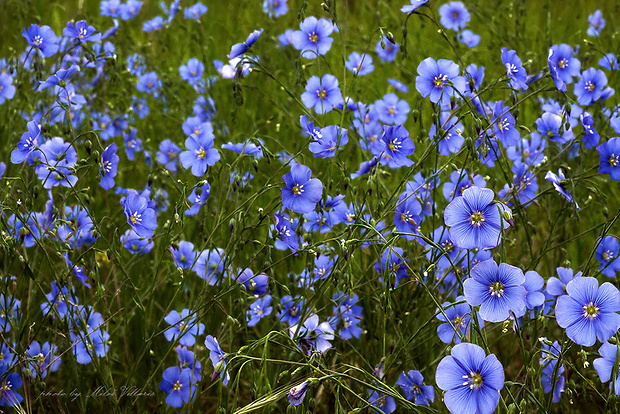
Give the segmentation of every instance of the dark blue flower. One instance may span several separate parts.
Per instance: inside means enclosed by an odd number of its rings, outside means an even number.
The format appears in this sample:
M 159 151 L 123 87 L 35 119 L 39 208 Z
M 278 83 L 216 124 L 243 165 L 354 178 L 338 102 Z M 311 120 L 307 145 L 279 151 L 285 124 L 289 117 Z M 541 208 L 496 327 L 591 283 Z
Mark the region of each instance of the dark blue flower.
M 463 303 L 454 303 L 446 302 L 442 304 L 443 312 L 437 312 L 437 319 L 443 322 L 437 329 L 437 335 L 442 342 L 449 344 L 453 342 L 457 344 L 462 342 L 462 338 L 470 339 L 472 315 L 473 312 L 470 306 L 465 300 L 465 296 L 458 296 L 455 301 Z M 479 318 L 480 325 L 483 326 L 484 322 Z
M 166 369 L 163 374 L 163 380 L 159 383 L 159 388 L 168 394 L 165 401 L 169 405 L 173 407 L 181 407 L 184 403 L 188 403 L 190 400 L 190 396 L 193 400 L 196 394 L 197 388 L 191 385 L 192 370 L 189 368 L 182 369 L 175 366 Z
M 409 167 L 413 165 L 413 161 L 408 158 L 415 151 L 415 146 L 412 141 L 407 130 L 401 125 L 395 126 L 384 126 L 381 140 L 383 141 L 384 145 L 383 155 L 380 161 L 382 165 L 387 165 L 391 168 Z
M 435 395 L 433 386 L 423 384 L 424 379 L 420 371 L 414 370 L 409 370 L 411 371 L 401 373 L 396 383 L 405 393 L 407 400 L 414 399 L 414 403 L 418 405 L 424 405 L 429 406 L 434 400 Z
M 474 33 L 470 30 L 466 29 L 467 30 L 463 30 L 457 35 L 457 39 L 468 47 L 474 47 L 478 45 L 481 39 L 480 35 L 478 35 Z
M 316 205 L 322 197 L 323 186 L 320 180 L 315 178 L 311 180 L 312 171 L 307 167 L 300 164 L 296 164 L 291 167 L 290 173 L 286 174 L 282 177 L 286 185 L 281 189 L 282 193 L 282 204 L 284 208 L 288 208 L 298 213 L 309 213 L 314 210 Z
M 566 87 L 561 85 L 572 83 L 572 78 L 580 76 L 580 71 L 581 65 L 579 60 L 573 57 L 573 50 L 568 44 L 562 44 L 558 45 L 554 45 L 549 49 L 548 60 L 549 68 L 557 88 L 561 91 L 566 92 Z
M 544 342 L 541 346 L 541 357 L 539 361 L 542 368 L 541 373 L 541 382 L 545 393 L 549 393 L 553 389 L 554 393 L 553 394 L 552 402 L 556 403 L 560 401 L 562 392 L 564 392 L 564 387 L 566 379 L 564 374 L 565 368 L 563 364 L 557 367 L 561 353 L 561 348 L 557 340 L 550 345 Z M 540 339 L 549 342 L 545 337 Z
M 13 98 L 15 94 L 16 88 L 12 83 L 14 79 L 8 74 L 4 73 L 0 73 L 0 105 L 4 103 L 6 99 L 7 101 Z
M 136 89 L 139 91 L 144 92 L 148 94 L 153 94 L 156 98 L 158 95 L 157 90 L 162 87 L 162 82 L 158 78 L 157 73 L 153 71 L 140 76 L 136 85 Z
M 294 406 L 298 406 L 302 404 L 310 384 L 310 381 L 307 380 L 296 386 L 291 388 L 287 394 L 287 398 L 290 405 Z
M 191 6 L 184 9 L 184 18 L 187 19 L 199 20 L 201 16 L 205 14 L 208 10 L 208 8 L 204 5 L 199 2 Z
M 495 410 L 500 398 L 500 391 L 504 385 L 504 374 L 503 367 L 494 354 L 486 356 L 484 350 L 476 344 L 462 343 L 454 346 L 451 351 L 451 355 L 443 358 L 438 365 L 435 378 L 438 387 L 446 391 L 444 402 L 452 414 L 490 414 Z
M 354 74 L 358 76 L 363 76 L 368 74 L 374 71 L 373 61 L 371 56 L 364 54 L 360 55 L 357 51 L 350 54 L 348 59 L 345 63 L 345 67 Z
M 199 277 L 203 278 L 209 285 L 215 285 L 219 283 L 224 274 L 224 262 L 226 258 L 223 249 L 219 248 L 211 250 L 204 250 L 199 254 L 193 269 Z
M 298 296 L 294 298 L 289 295 L 287 295 L 281 298 L 281 309 L 278 314 L 280 321 L 288 323 L 290 325 L 294 325 L 298 323 L 301 316 L 302 311 L 305 304 L 305 299 Z
M 197 257 L 198 252 L 194 251 L 194 247 L 193 243 L 186 241 L 180 241 L 177 247 L 171 246 L 170 250 L 172 254 L 176 265 L 184 269 L 191 269 Z
M 154 242 L 147 238 L 139 236 L 134 230 L 128 229 L 121 238 L 121 243 L 123 243 L 123 247 L 133 254 L 139 254 L 141 255 L 150 252 L 154 246 Z
M 179 73 L 182 79 L 188 82 L 193 85 L 202 78 L 204 71 L 204 65 L 201 61 L 196 58 L 190 58 L 186 64 L 179 67 Z
M 445 156 L 459 152 L 464 142 L 464 138 L 462 135 L 464 128 L 463 124 L 454 116 L 450 117 L 450 112 L 443 111 L 437 120 L 437 124 L 432 124 L 429 130 L 429 137 L 432 141 L 436 141 L 438 145 L 439 153 Z
M 597 149 L 600 156 L 600 161 L 599 174 L 609 174 L 610 178 L 617 181 L 620 181 L 620 137 L 615 137 L 600 145 Z
M 159 150 L 156 155 L 159 163 L 167 169 L 172 172 L 177 172 L 177 163 L 179 155 L 181 151 L 180 147 L 173 142 L 169 139 L 165 139 L 160 143 Z
M 404 100 L 400 100 L 396 94 L 390 93 L 383 96 L 383 99 L 377 100 L 374 104 L 374 109 L 377 113 L 380 121 L 386 124 L 393 125 L 403 125 L 407 119 L 407 115 L 410 111 L 410 105 Z
M 8 368 L 5 364 L 0 364 L 0 406 L 9 406 L 14 407 L 19 405 L 23 401 L 23 397 L 14 390 L 21 388 L 23 383 L 21 377 L 16 373 L 8 373 Z
M 11 162 L 14 164 L 19 164 L 28 159 L 29 164 L 32 164 L 39 154 L 38 148 L 43 142 L 43 137 L 41 134 L 40 126 L 37 121 L 32 120 L 27 123 L 27 127 L 28 131 L 23 133 L 16 149 L 11 152 Z
M 320 129 L 319 133 L 313 135 L 313 140 L 309 145 L 309 150 L 318 158 L 333 157 L 338 149 L 342 147 L 348 143 L 348 131 L 335 125 L 331 125 Z
M 599 134 L 594 127 L 594 121 L 591 116 L 592 115 L 588 112 L 585 111 L 581 114 L 580 119 L 584 133 L 583 138 L 583 142 L 585 147 L 590 149 L 596 147 L 599 143 L 600 138 Z
M 25 356 L 28 356 L 27 366 L 33 377 L 42 379 L 46 377 L 49 372 L 54 372 L 59 369 L 61 362 L 60 356 L 56 355 L 58 352 L 57 346 L 46 342 L 41 345 L 36 341 L 33 341 L 25 352 Z
M 128 20 L 134 18 L 139 12 L 142 6 L 143 2 L 136 0 L 127 0 L 126 3 L 120 5 L 120 16 L 122 20 Z
M 268 287 L 269 278 L 266 274 L 262 273 L 255 275 L 251 269 L 247 268 L 242 270 L 236 278 L 237 282 L 245 287 L 246 291 L 253 295 L 259 296 L 267 293 Z
M 315 314 L 311 314 L 307 318 L 300 326 L 299 323 L 294 325 L 289 328 L 290 337 L 296 339 L 302 351 L 309 356 L 314 352 L 324 353 L 333 346 L 329 341 L 334 339 L 334 331 L 328 322 L 319 323 L 319 317 Z
M 376 391 L 371 391 L 368 397 L 368 401 L 375 411 L 384 414 L 389 414 L 396 410 L 396 404 L 394 398 L 392 397 Z
M 609 282 L 603 283 L 600 287 L 597 279 L 590 277 L 580 277 L 572 280 L 566 286 L 567 295 L 560 296 L 557 301 L 555 312 L 557 322 L 559 326 L 566 329 L 567 336 L 577 344 L 585 346 L 593 346 L 597 339 L 604 343 L 615 334 L 620 327 L 620 315 L 616 312 L 620 311 L 620 293 L 616 287 Z

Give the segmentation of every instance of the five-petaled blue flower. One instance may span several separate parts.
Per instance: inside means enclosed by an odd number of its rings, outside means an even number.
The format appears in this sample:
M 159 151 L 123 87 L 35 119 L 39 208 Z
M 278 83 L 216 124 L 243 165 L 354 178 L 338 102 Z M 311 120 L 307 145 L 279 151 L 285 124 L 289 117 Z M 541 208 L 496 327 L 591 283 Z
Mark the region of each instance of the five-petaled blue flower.
M 134 190 L 128 192 L 127 196 L 121 199 L 121 204 L 124 208 L 124 212 L 127 218 L 127 222 L 137 234 L 141 237 L 149 238 L 154 235 L 154 231 L 157 227 L 156 215 L 154 210 L 150 207 L 148 198 L 142 196 Z
M 306 214 L 314 211 L 316 204 L 321 200 L 322 196 L 323 186 L 320 180 L 315 178 L 311 180 L 312 171 L 306 166 L 299 164 L 291 165 L 291 171 L 282 177 L 285 183 L 285 187 L 281 188 L 282 196 L 282 203 L 284 208 L 288 208 L 298 213 Z
M 428 57 L 421 62 L 417 67 L 416 88 L 423 97 L 430 97 L 431 102 L 435 103 L 448 104 L 452 95 L 455 93 L 455 89 L 461 93 L 465 93 L 465 79 L 459 75 L 459 66 L 450 60 L 442 59 L 436 61 L 432 58 Z

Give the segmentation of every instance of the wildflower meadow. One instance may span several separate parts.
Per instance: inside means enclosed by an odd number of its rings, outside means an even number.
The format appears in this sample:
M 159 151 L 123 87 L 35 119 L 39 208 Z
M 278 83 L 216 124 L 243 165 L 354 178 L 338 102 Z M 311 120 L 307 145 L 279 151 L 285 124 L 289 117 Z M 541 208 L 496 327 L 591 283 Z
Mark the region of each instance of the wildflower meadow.
M 424 413 L 618 413 L 620 405 L 620 94 L 620 1 L 364 0 L 0 0 L 0 411 L 12 413 Z

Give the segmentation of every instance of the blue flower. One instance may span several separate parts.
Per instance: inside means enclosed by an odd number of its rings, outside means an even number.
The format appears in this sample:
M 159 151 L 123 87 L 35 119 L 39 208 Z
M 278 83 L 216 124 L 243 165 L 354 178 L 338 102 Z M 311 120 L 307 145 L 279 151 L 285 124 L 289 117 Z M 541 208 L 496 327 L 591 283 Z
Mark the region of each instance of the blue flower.
M 179 344 L 175 349 L 177 353 L 181 370 L 182 369 L 189 368 L 191 371 L 190 379 L 193 385 L 200 381 L 202 377 L 201 372 L 202 367 L 200 362 L 195 358 L 195 354 L 187 348 Z
M 471 271 L 471 277 L 464 282 L 463 286 L 465 299 L 472 306 L 480 306 L 480 315 L 485 321 L 494 322 L 499 322 L 507 319 L 512 311 L 517 316 L 523 315 L 525 311 L 526 299 L 526 289 L 522 286 L 525 281 L 525 277 L 522 270 L 516 267 L 503 263 L 498 266 L 494 260 L 486 260 L 473 267 Z
M 158 95 L 157 90 L 162 87 L 162 82 L 158 78 L 157 73 L 153 71 L 140 76 L 136 85 L 136 89 L 139 91 L 144 92 L 148 94 L 153 94 L 156 98 Z
M 428 57 L 417 66 L 416 88 L 424 98 L 430 97 L 431 102 L 435 103 L 448 104 L 452 95 L 455 93 L 455 89 L 461 93 L 465 92 L 466 83 L 464 77 L 458 76 L 459 70 L 459 66 L 450 60 L 442 59 L 436 61 L 432 58 Z
M 388 277 L 388 280 L 395 286 L 397 286 L 400 280 L 404 278 L 408 278 L 407 267 L 405 264 L 406 259 L 403 259 L 404 252 L 402 248 L 398 247 L 390 247 L 384 250 L 379 260 L 375 263 L 374 268 L 380 275 Z
M 171 327 L 164 331 L 164 335 L 168 341 L 173 341 L 178 340 L 180 344 L 187 346 L 191 346 L 195 344 L 195 335 L 201 335 L 204 331 L 204 324 L 197 322 L 195 314 L 188 309 L 183 309 L 180 314 L 175 310 L 171 311 L 164 319 Z
M 32 164 L 36 158 L 38 158 L 40 152 L 37 150 L 42 143 L 43 136 L 41 134 L 40 126 L 37 121 L 32 120 L 27 123 L 27 127 L 28 131 L 23 133 L 17 146 L 18 147 L 11 152 L 11 162 L 14 164 L 19 164 L 28 159 L 28 164 Z
M 617 260 L 620 255 L 620 243 L 615 236 L 607 235 L 601 240 L 599 239 L 600 242 L 596 248 L 595 257 L 600 263 L 600 267 L 599 268 L 604 275 L 608 277 L 615 277 L 616 272 L 620 271 L 620 260 Z
M 233 45 L 230 52 L 227 56 L 228 59 L 233 59 L 247 52 L 257 40 L 263 32 L 263 28 L 253 31 L 247 38 L 245 42 L 239 43 Z
M 457 35 L 457 39 L 468 47 L 474 47 L 478 45 L 481 39 L 480 35 L 478 35 L 474 33 L 470 30 L 466 29 L 467 30 L 463 30 Z
M 567 336 L 575 343 L 585 346 L 593 346 L 597 339 L 604 343 L 615 334 L 620 327 L 620 315 L 616 312 L 620 311 L 620 293 L 616 287 L 609 282 L 603 283 L 600 287 L 597 279 L 590 277 L 580 277 L 572 280 L 566 286 L 567 295 L 560 296 L 557 301 L 555 312 L 557 322 L 559 326 L 566 329 Z
M 348 143 L 348 131 L 335 125 L 331 125 L 320 129 L 319 133 L 313 135 L 313 140 L 309 145 L 309 150 L 314 153 L 316 158 L 333 157 L 337 150 Z
M 134 230 L 128 229 L 121 238 L 121 243 L 123 243 L 123 247 L 133 254 L 139 254 L 141 255 L 150 252 L 154 246 L 154 242 L 147 238 L 139 236 Z
M 406 5 L 401 8 L 400 11 L 404 13 L 410 13 L 414 11 L 425 4 L 430 0 L 410 0 L 411 4 L 410 5 Z
M 438 140 L 438 145 L 439 153 L 445 156 L 459 152 L 464 142 L 464 138 L 462 135 L 464 128 L 463 124 L 454 116 L 450 117 L 450 112 L 442 111 L 440 116 L 437 120 L 437 124 L 432 124 L 429 130 L 429 138 L 433 141 Z
M 58 38 L 50 27 L 46 25 L 40 26 L 33 24 L 27 29 L 24 29 L 22 36 L 27 40 L 29 45 L 34 47 L 39 50 L 44 57 L 49 57 L 57 53 L 59 49 L 58 42 Z
M 120 0 L 103 0 L 100 4 L 100 10 L 101 16 L 120 17 L 120 7 L 121 5 Z
M 224 274 L 224 262 L 226 258 L 223 249 L 219 248 L 211 250 L 204 250 L 199 254 L 193 269 L 199 277 L 203 278 L 209 285 L 215 285 L 219 283 Z
M 575 96 L 577 96 L 577 102 L 581 105 L 590 105 L 594 102 L 602 98 L 604 89 L 608 82 L 606 75 L 602 70 L 598 70 L 594 68 L 590 68 L 581 73 L 581 79 L 575 84 L 574 91 Z
M 246 291 L 253 295 L 259 296 L 267 293 L 269 279 L 267 275 L 263 273 L 257 274 L 255 275 L 251 269 L 245 268 L 240 272 L 236 279 L 237 282 L 245 287 Z
M 510 78 L 511 86 L 516 90 L 528 90 L 527 79 L 527 74 L 522 64 L 521 60 L 517 55 L 515 50 L 509 50 L 506 48 L 501 48 L 501 59 L 506 69 L 507 76 Z
M 407 130 L 401 125 L 395 126 L 383 126 L 383 134 L 381 139 L 385 145 L 382 156 L 380 161 L 382 165 L 387 165 L 391 168 L 409 167 L 413 165 L 413 161 L 407 157 L 414 153 L 415 147 L 412 141 Z
M 179 159 L 184 169 L 191 169 L 192 175 L 199 177 L 203 176 L 206 172 L 208 166 L 212 166 L 220 160 L 220 155 L 217 149 L 213 147 L 215 137 L 211 132 L 207 131 L 200 135 L 191 134 L 185 141 L 185 145 L 187 150 L 180 153 Z
M 292 35 L 292 43 L 293 47 L 301 52 L 301 56 L 307 59 L 315 59 L 320 55 L 324 55 L 330 50 L 333 40 L 330 36 L 334 30 L 334 25 L 326 19 L 318 19 L 314 16 L 310 16 L 300 23 L 300 31 L 295 31 Z
M 85 20 L 82 20 L 75 23 L 75 24 L 71 21 L 67 23 L 67 26 L 63 30 L 63 35 L 67 37 L 76 39 L 78 43 L 89 42 L 87 41 L 99 43 L 101 40 L 101 33 L 96 33 L 95 34 L 96 30 L 93 26 L 89 26 Z
M 600 161 L 599 174 L 609 174 L 610 178 L 617 181 L 620 181 L 620 137 L 615 137 L 600 145 L 597 149 L 600 156 Z
M 59 369 L 61 362 L 60 356 L 55 355 L 58 351 L 56 346 L 47 342 L 41 345 L 37 341 L 33 341 L 25 352 L 25 356 L 28 356 L 27 368 L 30 369 L 31 375 L 36 378 L 45 378 L 49 372 L 54 372 Z
M 9 406 L 14 407 L 23 401 L 23 397 L 14 390 L 21 388 L 23 383 L 21 377 L 16 373 L 8 373 L 8 367 L 3 364 L 0 364 L 0 406 Z
M 619 356 L 618 346 L 605 341 L 598 351 L 601 356 L 593 361 L 593 365 L 602 383 L 603 382 L 611 381 L 614 367 L 618 367 L 618 354 Z M 613 388 L 615 394 L 620 396 L 620 374 L 616 371 L 616 376 L 610 384 L 610 389 Z
M 184 18 L 187 19 L 199 20 L 201 16 L 205 14 L 208 10 L 208 8 L 204 5 L 199 2 L 191 6 L 184 9 Z
M 310 381 L 307 380 L 296 386 L 291 388 L 287 394 L 287 398 L 290 405 L 294 406 L 298 406 L 302 404 L 310 384 Z
M 226 355 L 221 348 L 216 338 L 209 334 L 205 339 L 205 346 L 209 349 L 210 353 L 210 359 L 214 367 L 214 372 L 212 380 L 219 376 L 222 377 L 222 381 L 224 385 L 227 385 L 230 377 L 226 368 L 227 365 L 226 360 Z M 225 373 L 224 377 L 221 373 Z
M 409 370 L 411 371 L 401 373 L 396 383 L 405 393 L 407 400 L 414 399 L 414 403 L 418 405 L 424 405 L 429 406 L 434 400 L 435 395 L 433 386 L 423 384 L 424 379 L 420 371 L 414 370 Z
M 396 410 L 396 404 L 394 398 L 392 397 L 376 391 L 371 391 L 368 398 L 368 401 L 370 404 L 377 412 L 385 414 L 389 414 Z
M 136 16 L 139 12 L 142 6 L 142 1 L 134 0 L 127 0 L 126 4 L 120 4 L 120 16 L 122 20 L 127 20 L 131 19 Z
M 188 82 L 192 85 L 196 84 L 200 79 L 201 81 L 204 71 L 204 65 L 201 61 L 196 58 L 190 58 L 186 64 L 179 67 L 179 73 L 182 79 Z
M 445 224 L 450 227 L 450 236 L 458 248 L 466 249 L 484 249 L 496 247 L 501 240 L 501 228 L 508 226 L 501 217 L 497 204 L 493 201 L 494 195 L 493 191 L 489 189 L 476 187 L 471 187 L 463 191 L 463 195 L 452 200 L 445 210 L 444 215 Z
M 500 140 L 505 147 L 514 146 L 520 142 L 520 136 L 519 132 L 516 128 L 516 122 L 514 117 L 510 112 L 510 108 L 504 105 L 503 101 L 496 102 L 493 110 L 493 114 L 491 122 L 495 136 Z
M 538 363 L 542 366 L 541 375 L 541 383 L 545 393 L 549 393 L 553 387 L 554 392 L 552 400 L 555 403 L 559 402 L 561 397 L 561 393 L 564 392 L 564 387 L 566 379 L 564 374 L 565 368 L 563 364 L 557 367 L 561 353 L 561 348 L 557 340 L 552 343 L 554 344 L 549 345 L 544 342 L 541 346 L 541 357 Z M 546 341 L 546 338 L 541 338 Z
M 255 301 L 250 305 L 250 310 L 246 311 L 247 319 L 247 326 L 252 327 L 256 325 L 260 319 L 271 314 L 273 307 L 269 306 L 271 301 L 271 295 L 267 295 L 262 298 L 260 298 Z
M 572 78 L 580 76 L 581 63 L 578 59 L 573 57 L 573 50 L 568 44 L 561 44 L 559 45 L 554 45 L 549 49 L 548 62 L 549 68 L 557 88 L 561 91 L 565 92 L 566 88 L 564 84 L 568 84 L 572 83 Z
M 599 37 L 600 31 L 604 28 L 606 23 L 605 19 L 603 19 L 601 10 L 597 10 L 587 17 L 590 25 L 587 31 L 587 35 L 594 37 Z
M 386 81 L 391 85 L 398 91 L 400 92 L 407 93 L 409 88 L 409 87 L 398 80 L 390 78 Z
M 440 21 L 444 27 L 457 31 L 465 27 L 465 25 L 470 21 L 470 14 L 461 1 L 453 1 L 439 7 Z
M 338 85 L 338 81 L 336 77 L 326 73 L 322 78 L 315 76 L 309 78 L 305 88 L 307 90 L 301 95 L 301 99 L 306 108 L 314 108 L 314 111 L 318 114 L 322 114 L 330 112 L 335 107 L 343 102 L 342 94 Z
M 100 169 L 101 177 L 100 184 L 104 189 L 108 190 L 114 186 L 115 184 L 114 178 L 117 174 L 118 163 L 120 159 L 118 155 L 116 155 L 118 148 L 116 144 L 112 142 L 104 151 L 101 156 L 101 160 Z
M 149 33 L 154 31 L 161 30 L 164 26 L 164 22 L 165 24 L 163 17 L 159 16 L 157 16 L 152 19 L 143 23 L 143 31 Z
M 383 36 L 376 44 L 375 51 L 378 55 L 381 60 L 385 62 L 393 62 L 399 49 L 399 44 L 388 39 L 387 36 Z
M 195 262 L 198 254 L 194 251 L 194 247 L 193 243 L 186 241 L 180 241 L 177 247 L 171 246 L 170 250 L 173 256 L 176 266 L 185 269 L 191 269 Z
M 553 296 L 557 296 L 562 295 L 566 293 L 566 285 L 575 278 L 578 278 L 582 276 L 582 272 L 574 273 L 572 269 L 568 268 L 561 267 L 557 267 L 556 272 L 559 278 L 553 277 L 548 278 L 547 283 L 547 293 Z
M 282 195 L 282 204 L 284 208 L 288 208 L 298 213 L 304 214 L 312 212 L 322 197 L 323 186 L 320 180 L 316 179 L 311 179 L 312 172 L 309 167 L 299 164 L 291 166 L 291 171 L 282 177 L 286 185 L 281 189 Z
M 165 401 L 169 405 L 173 407 L 181 407 L 183 403 L 187 403 L 196 396 L 197 387 L 192 386 L 190 379 L 192 375 L 192 370 L 189 368 L 182 369 L 175 366 L 166 369 L 163 374 L 163 378 L 159 385 L 160 389 L 168 394 Z
M 290 327 L 289 330 L 290 337 L 296 339 L 302 351 L 309 356 L 314 352 L 324 353 L 333 346 L 329 341 L 334 339 L 334 331 L 328 322 L 319 323 L 319 318 L 317 314 L 312 314 L 304 321 L 302 325 L 296 324 Z
M 403 193 L 399 196 L 395 211 L 393 222 L 398 232 L 402 233 L 401 236 L 408 240 L 413 240 L 416 234 L 419 234 L 419 229 L 422 219 L 420 216 L 422 211 L 420 203 L 414 194 Z
M 298 296 L 294 298 L 289 295 L 287 295 L 281 298 L 281 309 L 278 314 L 280 321 L 284 322 L 290 325 L 294 325 L 298 323 L 301 317 L 302 311 L 305 304 L 305 298 Z
M 527 138 L 523 138 L 514 146 L 509 147 L 506 149 L 507 157 L 516 163 L 521 163 L 534 166 L 541 164 L 544 158 L 544 149 L 546 148 L 547 144 L 546 140 L 539 134 L 535 132 L 531 132 L 529 141 Z
M 620 63 L 618 62 L 618 58 L 612 53 L 607 53 L 604 57 L 600 58 L 598 62 L 599 66 L 609 70 L 620 70 Z
M 457 344 L 462 342 L 462 338 L 469 339 L 471 330 L 471 318 L 473 311 L 466 301 L 464 296 L 458 296 L 456 299 L 457 302 L 464 302 L 453 304 L 449 302 L 442 303 L 443 313 L 437 311 L 437 319 L 443 322 L 437 329 L 437 335 L 442 342 L 449 344 L 453 342 Z M 479 319 L 482 325 L 485 323 Z
M 277 18 L 287 13 L 288 11 L 287 0 L 264 0 L 262 6 L 263 12 L 269 15 L 269 17 L 273 17 Z
M 451 351 L 451 355 L 443 358 L 438 365 L 435 379 L 438 387 L 446 391 L 444 402 L 451 413 L 456 414 L 468 414 L 472 413 L 483 414 L 490 414 L 495 410 L 500 398 L 500 391 L 504 385 L 504 376 L 503 367 L 494 354 L 486 356 L 484 350 L 476 344 L 462 343 L 454 346 Z
M 0 73 L 0 105 L 4 103 L 5 100 L 9 100 L 13 98 L 15 94 L 16 88 L 12 85 L 13 79 L 9 74 L 4 73 Z
M 70 333 L 70 337 L 73 344 L 71 347 L 73 353 L 76 357 L 76 361 L 80 364 L 87 364 L 91 362 L 93 357 L 104 357 L 107 353 L 109 349 L 109 333 L 99 328 L 92 330 L 92 325 L 89 324 L 90 328 L 87 332 L 79 332 L 78 334 Z
M 363 76 L 368 74 L 374 71 L 373 61 L 371 56 L 364 54 L 360 55 L 357 51 L 350 54 L 348 59 L 345 63 L 345 67 L 350 71 L 357 76 Z
M 148 198 L 142 196 L 134 190 L 128 192 L 127 196 L 121 199 L 121 204 L 124 208 L 124 212 L 127 218 L 127 222 L 132 228 L 138 236 L 148 238 L 152 237 L 157 226 L 155 210 L 149 207 L 149 202 Z
M 577 210 L 580 210 L 580 208 L 576 202 L 575 203 L 572 196 L 566 189 L 566 178 L 563 173 L 561 169 L 558 170 L 558 175 L 550 171 L 548 171 L 545 177 L 546 180 L 551 182 L 556 190 L 568 201 L 572 204 L 574 204 Z
M 374 105 L 374 109 L 375 109 L 381 122 L 391 125 L 403 125 L 407 119 L 407 115 L 410 111 L 410 105 L 404 100 L 400 100 L 396 94 L 390 93 L 383 96 L 383 99 L 377 100 Z
M 165 139 L 160 143 L 159 150 L 156 155 L 158 162 L 167 169 L 175 174 L 177 171 L 177 163 L 179 155 L 181 151 L 180 147 L 173 142 L 169 139 Z
M 580 116 L 580 119 L 584 133 L 583 137 L 583 141 L 585 148 L 591 149 L 596 147 L 599 143 L 600 138 L 599 134 L 594 127 L 594 121 L 591 116 L 589 112 L 584 111 Z
M 40 153 L 39 158 L 41 162 L 36 168 L 36 173 L 38 177 L 43 183 L 44 189 L 50 189 L 56 186 L 61 185 L 65 187 L 74 187 L 78 180 L 77 176 L 73 175 L 73 168 L 77 162 L 77 153 L 74 147 L 69 143 L 65 143 L 61 137 L 55 137 L 40 146 Z
M 125 145 L 125 151 L 128 159 L 132 161 L 135 160 L 135 153 L 143 150 L 142 142 L 141 139 L 136 137 L 137 133 L 137 129 L 132 127 L 129 133 L 123 132 L 123 134 Z

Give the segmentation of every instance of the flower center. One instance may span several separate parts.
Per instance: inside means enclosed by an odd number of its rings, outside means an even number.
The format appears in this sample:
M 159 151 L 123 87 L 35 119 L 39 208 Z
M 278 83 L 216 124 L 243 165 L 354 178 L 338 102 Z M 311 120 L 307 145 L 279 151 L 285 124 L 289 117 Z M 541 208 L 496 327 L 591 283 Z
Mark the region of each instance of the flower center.
M 597 307 L 592 301 L 588 304 L 583 306 L 583 316 L 588 319 L 593 319 L 597 317 L 599 313 L 599 307 Z
M 568 67 L 568 63 L 567 59 L 563 59 L 565 58 L 558 60 L 558 67 L 562 69 Z
M 611 250 L 607 250 L 603 252 L 602 256 L 603 260 L 608 261 L 612 259 L 614 257 L 613 252 L 609 251 Z
M 462 376 L 462 378 L 466 380 L 463 384 L 463 386 L 467 386 L 471 389 L 478 389 L 482 386 L 483 382 L 483 380 L 480 374 L 472 371 L 467 375 Z
M 444 87 L 447 82 L 447 75 L 444 75 L 440 74 L 436 76 L 435 76 L 433 80 L 434 86 L 438 88 L 440 88 Z
M 84 38 L 87 34 L 87 33 L 86 29 L 82 28 L 79 31 L 78 35 L 80 38 Z
M 206 158 L 206 152 L 205 150 L 201 148 L 202 149 L 196 150 L 196 154 L 199 159 L 202 159 Z
M 463 325 L 463 316 L 456 316 L 454 320 L 453 321 L 453 325 L 457 328 L 458 328 Z
M 390 115 L 394 115 L 396 113 L 396 109 L 394 107 L 390 107 L 388 108 L 388 112 Z
M 483 224 L 485 220 L 484 216 L 481 211 L 473 212 L 470 216 L 470 221 L 473 226 L 475 226 L 479 227 Z
M 499 121 L 498 126 L 500 130 L 501 131 L 503 132 L 508 130 L 509 128 L 509 124 L 506 117 L 503 120 Z
M 413 215 L 410 214 L 409 211 L 404 211 L 406 212 L 401 213 L 401 221 L 402 221 L 414 226 L 417 226 L 417 224 L 413 218 Z
M 501 297 L 504 292 L 504 286 L 503 284 L 499 282 L 494 282 L 496 283 L 491 284 L 489 288 L 489 293 L 490 291 L 491 296 Z
M 619 160 L 619 156 L 614 154 L 613 153 L 610 157 L 608 163 L 609 161 L 610 166 L 614 167 L 618 165 Z
M 399 139 L 395 139 L 389 142 L 388 146 L 391 151 L 395 151 L 401 148 L 401 142 L 397 140 Z
M 507 63 L 506 66 L 508 75 L 510 75 L 514 74 L 518 72 L 518 70 L 517 66 L 511 63 Z
M 327 93 L 324 89 L 320 89 L 317 91 L 317 95 L 321 100 L 325 98 L 327 94 Z
M 34 37 L 33 42 L 35 45 L 36 46 L 40 46 L 43 42 L 43 40 L 41 36 L 38 35 Z
M 173 388 L 175 391 L 179 391 L 182 387 L 182 384 L 178 380 L 174 383 Z
M 596 87 L 594 83 L 590 81 L 587 81 L 584 87 L 586 91 L 590 91 L 590 92 L 594 91 Z
M 310 42 L 315 43 L 317 42 L 319 38 L 317 34 L 314 32 L 312 32 L 309 36 L 309 38 Z
M 303 185 L 299 184 L 295 184 L 292 189 L 293 194 L 295 195 L 299 195 L 303 193 L 304 192 L 303 187 Z
M 132 224 L 140 223 L 141 221 L 141 214 L 137 212 L 135 212 L 130 216 L 130 220 Z

